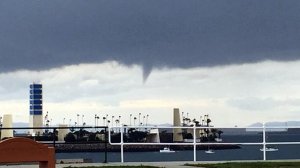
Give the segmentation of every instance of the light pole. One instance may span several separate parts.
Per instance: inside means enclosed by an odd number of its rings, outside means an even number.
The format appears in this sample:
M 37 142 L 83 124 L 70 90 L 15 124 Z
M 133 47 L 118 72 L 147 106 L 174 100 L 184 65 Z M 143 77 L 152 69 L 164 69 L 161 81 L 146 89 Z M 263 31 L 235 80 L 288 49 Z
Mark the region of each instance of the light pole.
M 130 127 L 132 125 L 131 122 L 132 114 L 130 114 Z
M 82 115 L 82 126 L 84 122 L 84 115 Z
M 97 126 L 97 122 L 96 124 L 97 120 L 97 114 L 95 114 L 95 127 Z M 95 129 L 96 131 L 96 128 Z
M 97 120 L 96 125 L 99 126 L 99 118 L 101 117 L 97 116 Z
M 108 127 L 108 120 L 109 122 L 108 118 L 108 114 L 106 114 L 106 124 Z
M 106 121 L 106 117 L 103 117 L 103 126 L 107 125 L 106 124 L 105 119 Z
M 111 119 L 112 123 L 111 121 L 112 125 L 113 128 L 114 116 L 112 116 L 112 121 Z
M 203 121 L 202 120 L 202 116 L 200 114 L 200 118 L 199 122 Z M 204 123 L 200 124 L 203 125 L 203 124 Z
M 44 120 L 45 124 L 46 123 L 48 119 L 48 112 L 47 110 Z
M 139 113 L 139 125 L 140 123 L 140 119 L 141 113 Z
M 146 127 L 148 123 L 148 119 L 149 115 L 147 113 L 146 118 Z
M 134 125 L 135 127 L 135 123 L 137 118 L 135 116 L 134 118 Z
M 79 116 L 81 115 L 77 114 L 77 124 L 79 124 Z

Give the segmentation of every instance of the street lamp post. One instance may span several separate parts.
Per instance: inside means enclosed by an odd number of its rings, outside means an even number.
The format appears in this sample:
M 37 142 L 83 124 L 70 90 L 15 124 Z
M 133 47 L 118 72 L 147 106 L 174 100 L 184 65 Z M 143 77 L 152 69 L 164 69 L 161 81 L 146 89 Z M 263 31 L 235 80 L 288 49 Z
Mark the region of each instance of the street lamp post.
M 146 118 L 146 127 L 148 123 L 148 119 L 149 115 L 147 113 Z
M 106 121 L 106 117 L 103 117 L 103 126 L 107 125 L 106 124 L 105 119 Z
M 135 116 L 134 118 L 134 125 L 135 127 L 135 123 L 137 118 Z
M 131 113 L 130 115 L 130 127 L 132 125 L 131 121 L 132 115 Z
M 140 120 L 141 113 L 139 113 L 139 125 L 141 123 Z
M 77 124 L 79 124 L 79 116 L 81 115 L 77 114 Z
M 84 115 L 82 115 L 82 125 L 84 125 Z

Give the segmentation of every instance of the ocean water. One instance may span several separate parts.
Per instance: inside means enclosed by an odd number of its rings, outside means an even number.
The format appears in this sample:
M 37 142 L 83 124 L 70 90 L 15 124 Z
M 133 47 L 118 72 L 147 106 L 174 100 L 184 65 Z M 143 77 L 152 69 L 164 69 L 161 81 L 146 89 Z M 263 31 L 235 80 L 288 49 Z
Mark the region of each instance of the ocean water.
M 215 153 L 211 154 L 206 154 L 204 150 L 197 150 L 196 154 L 197 156 L 197 161 L 219 161 L 242 160 L 263 160 L 263 152 L 259 151 L 262 145 L 240 145 L 240 149 L 215 150 Z M 124 152 L 124 162 L 148 162 L 171 161 L 193 161 L 193 150 L 186 150 L 184 151 L 177 151 L 174 153 L 160 153 L 159 151 L 155 152 Z M 275 152 L 267 152 L 267 160 L 294 159 L 300 159 L 300 145 L 274 145 L 279 150 Z M 80 158 L 92 160 L 92 162 L 104 162 L 104 152 L 80 152 L 78 153 L 57 153 L 56 156 L 57 159 L 76 159 Z M 262 136 L 258 134 L 253 135 L 223 135 L 223 142 L 262 142 Z M 268 135 L 267 141 L 272 142 L 292 142 L 300 141 L 300 135 L 298 134 L 287 135 L 277 134 Z M 107 155 L 108 162 L 121 162 L 120 152 L 108 152 L 108 157 Z

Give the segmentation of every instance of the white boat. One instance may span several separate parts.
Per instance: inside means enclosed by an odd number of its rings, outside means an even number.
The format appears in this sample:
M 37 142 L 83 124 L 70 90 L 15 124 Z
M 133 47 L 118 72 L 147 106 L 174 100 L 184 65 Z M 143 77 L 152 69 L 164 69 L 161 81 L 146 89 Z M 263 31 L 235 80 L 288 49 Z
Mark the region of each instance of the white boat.
M 215 141 L 218 142 L 222 142 L 222 139 L 220 138 L 215 138 Z
M 205 153 L 210 154 L 216 153 L 212 150 L 210 149 L 209 149 L 205 151 Z
M 174 153 L 175 151 L 169 149 L 171 148 L 166 147 L 165 146 L 163 150 L 160 150 L 160 153 Z
M 278 148 L 268 147 L 265 148 L 266 152 L 271 152 L 278 151 Z M 264 151 L 263 147 L 262 149 L 261 147 L 260 151 Z

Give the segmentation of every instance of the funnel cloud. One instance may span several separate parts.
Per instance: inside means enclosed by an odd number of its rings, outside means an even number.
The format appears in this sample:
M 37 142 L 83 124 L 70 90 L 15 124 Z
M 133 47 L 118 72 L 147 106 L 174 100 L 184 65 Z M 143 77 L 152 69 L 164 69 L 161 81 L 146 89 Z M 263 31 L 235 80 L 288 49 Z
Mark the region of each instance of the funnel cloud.
M 28 0 L 24 1 L 12 0 L 5 0 L 0 2 L 0 72 L 14 71 L 20 69 L 40 70 L 72 64 L 101 62 L 115 60 L 126 65 L 138 64 L 143 66 L 144 82 L 153 68 L 166 67 L 173 67 L 186 68 L 204 66 L 213 66 L 257 62 L 266 60 L 287 61 L 298 60 L 300 56 L 299 46 L 300 42 L 300 1 L 296 0 L 283 1 L 279 0 L 229 0 L 225 1 L 195 0 L 186 1 L 182 0 L 166 0 L 158 1 L 136 0 L 127 1 L 121 0 L 93 0 L 89 1 L 77 0 L 58 0 L 44 1 Z

